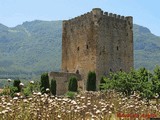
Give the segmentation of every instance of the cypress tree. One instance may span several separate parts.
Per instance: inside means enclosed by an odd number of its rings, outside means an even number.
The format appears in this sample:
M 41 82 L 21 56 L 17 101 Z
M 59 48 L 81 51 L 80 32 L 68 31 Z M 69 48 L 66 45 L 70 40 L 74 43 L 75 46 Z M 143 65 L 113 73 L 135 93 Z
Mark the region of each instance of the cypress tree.
M 69 83 L 68 90 L 73 92 L 77 92 L 78 85 L 77 78 L 76 77 L 72 77 L 69 79 Z
M 41 76 L 41 83 L 40 88 L 42 93 L 46 93 L 46 89 L 49 88 L 50 88 L 49 85 L 49 78 L 48 73 L 43 73 Z
M 20 83 L 22 82 L 18 79 L 19 80 L 14 80 L 13 85 L 13 86 L 17 88 L 17 91 L 14 92 L 20 92 L 21 90 Z
M 51 83 L 51 91 L 52 95 L 56 95 L 56 80 L 53 80 L 52 78 Z
M 96 91 L 96 73 L 95 72 L 91 72 L 91 70 L 88 74 L 87 85 L 87 91 Z

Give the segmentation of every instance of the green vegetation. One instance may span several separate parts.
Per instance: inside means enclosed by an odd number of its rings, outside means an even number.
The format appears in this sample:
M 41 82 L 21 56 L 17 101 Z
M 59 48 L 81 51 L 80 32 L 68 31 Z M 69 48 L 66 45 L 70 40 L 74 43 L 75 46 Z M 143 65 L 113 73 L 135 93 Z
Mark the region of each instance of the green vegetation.
M 24 97 L 25 96 L 32 96 L 33 91 L 36 92 L 34 91 L 39 91 L 40 90 L 39 86 L 40 87 L 39 83 L 36 83 L 32 81 L 30 81 L 30 84 L 29 82 L 23 90 Z
M 24 79 L 22 78 L 28 79 L 41 74 L 45 72 L 52 71 L 59 71 L 61 64 L 61 48 L 62 25 L 62 21 L 42 21 L 36 20 L 31 22 L 25 22 L 21 25 L 11 28 L 5 26 L 0 24 L 0 61 L 0 78 L 10 78 L 17 79 L 17 78 Z M 140 67 L 144 67 L 150 70 L 154 69 L 155 65 L 160 65 L 159 60 L 160 62 L 160 37 L 154 35 L 146 28 L 135 24 L 133 28 L 134 34 L 134 64 L 136 69 Z
M 87 91 L 96 91 L 96 73 L 95 72 L 91 72 L 91 70 L 88 74 L 87 85 L 86 89 L 87 87 Z
M 79 93 L 75 92 L 68 91 L 64 96 L 51 96 L 51 94 L 43 94 L 39 92 L 42 87 L 42 82 L 44 87 L 45 86 L 49 87 L 48 73 L 41 74 L 41 83 L 37 82 L 31 81 L 25 85 L 21 89 L 17 94 L 18 87 L 16 86 L 20 86 L 20 80 L 14 80 L 13 86 L 9 86 L 11 81 L 7 81 L 10 83 L 3 90 L 0 96 L 0 104 L 3 106 L 0 106 L 0 118 L 7 120 L 11 118 L 15 120 L 23 119 L 24 120 L 33 119 L 31 120 L 44 119 L 56 119 L 74 120 L 78 118 L 86 120 L 91 119 L 118 120 L 122 118 L 126 119 L 130 119 L 131 117 L 125 115 L 132 115 L 135 111 L 137 115 L 133 118 L 142 119 L 148 119 L 152 117 L 160 117 L 159 97 L 160 93 L 160 66 L 155 66 L 154 73 L 150 73 L 147 69 L 141 68 L 138 70 L 133 70 L 128 73 L 121 71 L 116 73 L 112 73 L 107 77 L 102 77 L 101 82 L 101 87 L 104 89 L 98 92 L 94 91 L 80 91 Z M 96 78 L 95 72 L 89 72 L 88 77 L 89 79 L 94 81 Z M 52 79 L 51 82 L 51 88 L 56 88 L 56 81 Z M 74 81 L 77 80 L 73 77 L 71 77 L 70 81 Z M 46 82 L 47 84 L 43 83 Z
M 100 85 L 99 88 L 100 90 L 104 90 L 103 86 L 102 88 L 101 86 L 105 83 L 106 83 L 104 79 L 106 78 L 104 77 L 102 77 L 100 81 Z
M 56 80 L 53 80 L 52 78 L 51 83 L 51 91 L 52 95 L 56 95 L 56 88 L 57 84 L 56 86 Z
M 21 83 L 21 80 L 15 80 L 14 80 L 12 85 L 11 83 L 13 82 L 9 81 L 8 80 L 8 84 L 4 86 L 6 87 L 3 88 L 3 90 L 0 94 L 1 95 L 8 95 L 12 97 L 18 96 L 22 95 L 26 97 L 28 96 L 32 96 L 34 92 L 39 92 L 40 90 L 40 82 L 38 81 L 33 82 L 35 81 L 33 81 L 25 82 L 25 87 L 23 83 Z
M 124 72 L 110 73 L 110 75 L 108 77 L 104 78 L 105 82 L 106 83 L 102 83 L 100 87 L 104 89 L 105 90 L 114 90 L 118 92 L 122 92 L 124 95 L 129 96 L 133 94 L 134 92 L 138 92 L 142 98 L 152 99 L 153 98 L 158 95 L 159 97 L 160 95 L 160 77 L 159 79 L 160 71 L 160 67 L 157 66 L 154 71 L 154 73 L 148 72 L 150 71 L 144 68 L 140 68 L 139 70 L 132 70 L 132 71 L 128 73 Z
M 30 22 L 25 22 L 21 25 L 11 28 L 5 26 L 1 24 L 0 25 L 0 59 L 0 78 L 25 79 L 30 79 L 45 72 L 52 71 L 58 71 L 60 70 L 61 60 L 61 39 L 62 21 L 41 21 L 38 20 Z
M 47 93 L 47 89 L 49 89 L 50 88 L 49 79 L 48 73 L 43 73 L 41 76 L 41 83 L 40 88 L 42 93 Z
M 76 77 L 71 77 L 69 80 L 68 91 L 75 92 L 77 92 L 78 88 L 78 84 L 77 79 Z
M 151 33 L 149 29 L 138 25 L 134 25 L 133 29 L 134 33 L 134 61 L 135 69 L 137 69 L 141 67 L 144 67 L 150 70 L 150 72 L 151 70 L 152 72 L 155 67 L 155 65 L 160 65 L 160 37 L 156 36 L 155 35 Z
M 76 92 L 68 91 L 65 95 L 67 98 L 74 99 L 76 94 Z
M 13 87 L 16 87 L 17 89 L 18 90 L 14 92 L 20 92 L 21 90 L 20 83 L 22 82 L 19 80 L 14 80 Z M 15 89 L 14 88 L 14 90 L 15 90 Z
M 88 72 L 88 78 L 87 89 L 90 91 L 71 92 L 73 91 L 77 91 L 77 80 L 74 76 L 70 78 L 69 88 L 70 90 L 63 96 L 53 96 L 45 90 L 50 86 L 47 72 L 41 75 L 41 80 L 36 82 L 31 81 L 22 87 L 21 80 L 14 80 L 12 86 L 10 85 L 13 80 L 8 80 L 8 83 L 0 94 L 0 104 L 4 106 L 0 106 L 0 118 L 7 120 L 11 118 L 15 120 L 23 119 L 24 120 L 33 119 L 31 120 L 44 119 L 59 119 L 74 120 L 78 118 L 81 119 L 106 119 L 110 120 L 114 119 L 117 120 L 121 119 L 125 115 L 132 115 L 135 111 L 138 116 L 134 118 L 146 119 L 152 117 L 160 117 L 159 97 L 160 99 L 160 67 L 156 66 L 153 73 L 148 70 L 144 68 L 141 68 L 137 70 L 133 70 L 128 73 L 122 71 L 115 73 L 111 73 L 106 77 L 102 77 L 101 82 L 100 80 L 101 86 L 100 84 L 101 91 L 96 92 L 96 76 L 95 72 Z M 51 79 L 51 91 L 52 95 L 56 95 L 56 80 Z M 130 119 L 129 117 L 125 117 L 125 119 Z

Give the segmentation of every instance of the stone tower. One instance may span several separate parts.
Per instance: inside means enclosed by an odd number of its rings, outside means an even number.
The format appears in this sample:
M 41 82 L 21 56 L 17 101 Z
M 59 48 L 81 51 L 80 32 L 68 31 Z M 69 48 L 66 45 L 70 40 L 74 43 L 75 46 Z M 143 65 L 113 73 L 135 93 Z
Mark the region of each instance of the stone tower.
M 132 31 L 133 26 L 133 22 L 132 17 L 126 17 L 110 13 L 104 12 L 100 8 L 95 8 L 90 12 L 70 20 L 63 21 L 63 25 L 62 48 L 62 71 L 65 72 L 77 73 L 80 74 L 82 79 L 84 83 L 84 90 L 86 85 L 87 75 L 89 71 L 95 71 L 97 76 L 97 85 L 99 84 L 99 80 L 103 75 L 107 75 L 111 70 L 112 72 L 119 71 L 129 71 L 133 66 L 133 29 Z

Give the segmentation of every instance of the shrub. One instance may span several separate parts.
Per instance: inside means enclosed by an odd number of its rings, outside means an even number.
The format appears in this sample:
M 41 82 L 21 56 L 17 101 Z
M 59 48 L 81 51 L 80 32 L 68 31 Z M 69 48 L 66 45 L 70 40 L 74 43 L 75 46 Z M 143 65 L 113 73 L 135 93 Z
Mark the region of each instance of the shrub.
M 158 94 L 160 97 L 160 68 L 158 67 L 156 67 L 154 71 L 154 73 L 149 72 L 148 70 L 144 68 L 140 68 L 139 70 L 133 70 L 130 72 L 129 73 L 123 72 L 112 73 L 108 76 L 104 78 L 105 82 L 106 83 L 102 83 L 100 87 L 104 89 L 105 90 L 116 90 L 117 92 L 121 92 L 127 96 L 132 95 L 135 91 L 139 93 L 142 98 L 152 99 L 153 98 Z
M 31 95 L 32 94 L 29 88 L 27 87 L 28 88 L 24 88 L 23 93 L 25 97 L 26 95 L 26 97 Z
M 74 99 L 76 94 L 77 93 L 69 91 L 64 95 L 67 97 L 71 99 Z
M 21 90 L 20 83 L 22 82 L 19 80 L 14 80 L 13 85 L 13 86 L 17 88 L 18 89 L 14 92 L 20 92 Z
M 100 85 L 99 88 L 100 90 L 104 90 L 104 88 L 102 88 L 102 86 L 105 82 L 106 83 L 104 79 L 104 77 L 102 77 L 100 81 Z
M 51 91 L 52 95 L 56 95 L 56 80 L 53 80 L 52 78 L 51 83 Z
M 11 86 L 10 89 L 10 96 L 13 97 L 15 96 L 13 95 L 17 92 L 15 91 L 18 91 L 18 88 L 16 87 Z
M 77 78 L 76 77 L 72 77 L 69 79 L 69 83 L 68 90 L 73 92 L 77 92 L 78 85 L 77 80 Z
M 31 96 L 34 89 L 36 89 L 36 85 L 29 83 L 28 84 L 23 90 L 23 94 L 26 96 Z
M 46 93 L 46 89 L 49 88 L 50 88 L 49 85 L 49 78 L 48 73 L 43 73 L 41 76 L 41 83 L 40 88 L 42 93 Z
M 91 72 L 91 70 L 88 74 L 87 85 L 87 91 L 96 91 L 96 73 L 95 72 Z
M 31 91 L 34 92 L 32 91 L 36 92 L 39 92 L 40 90 L 41 82 L 39 81 L 34 81 L 34 83 L 30 83 L 29 85 L 31 86 Z

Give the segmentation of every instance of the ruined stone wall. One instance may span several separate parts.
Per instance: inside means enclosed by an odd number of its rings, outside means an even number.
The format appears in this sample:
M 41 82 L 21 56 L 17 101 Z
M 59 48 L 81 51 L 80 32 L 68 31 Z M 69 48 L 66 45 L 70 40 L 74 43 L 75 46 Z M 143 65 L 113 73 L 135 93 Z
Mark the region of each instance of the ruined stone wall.
M 95 35 L 94 23 L 92 17 L 92 13 L 90 12 L 86 14 L 67 21 L 64 21 L 63 23 L 62 50 L 62 71 L 65 72 L 71 72 L 75 73 L 77 72 L 81 75 L 83 80 L 84 80 L 84 88 L 86 85 L 86 81 L 88 72 L 90 71 L 94 71 L 96 68 L 96 40 L 94 35 Z
M 106 75 L 111 71 L 113 72 L 118 71 L 124 71 L 128 72 L 133 66 L 133 33 L 132 29 L 133 25 L 132 21 L 132 17 L 126 17 L 110 13 L 108 14 L 107 12 L 103 13 L 99 10 L 100 14 L 101 13 L 98 17 L 97 15 L 97 31 L 98 35 L 97 42 L 97 55 L 96 69 L 97 77 L 99 80 L 101 76 Z
M 75 77 L 77 78 L 78 82 L 78 88 L 81 89 L 82 89 L 83 86 L 81 84 L 81 76 L 78 74 L 71 73 L 57 72 L 50 72 L 49 75 L 50 81 L 52 79 L 56 80 L 57 87 L 56 90 L 56 94 L 59 95 L 64 95 L 68 90 L 68 85 L 70 77 L 76 76 Z

